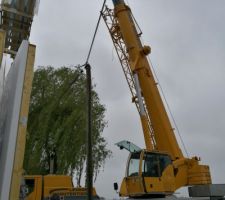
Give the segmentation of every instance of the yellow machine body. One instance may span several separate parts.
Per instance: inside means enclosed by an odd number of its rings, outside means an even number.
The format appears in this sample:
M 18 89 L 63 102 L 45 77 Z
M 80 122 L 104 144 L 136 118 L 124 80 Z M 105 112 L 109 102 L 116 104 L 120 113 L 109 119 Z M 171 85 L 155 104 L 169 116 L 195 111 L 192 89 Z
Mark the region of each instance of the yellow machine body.
M 131 153 L 128 160 L 126 172 L 126 176 L 123 180 L 121 185 L 120 192 L 119 191 L 120 196 L 138 197 L 149 196 L 165 196 L 173 193 L 179 188 L 183 186 L 207 184 L 211 183 L 211 180 L 209 171 L 209 167 L 204 165 L 199 165 L 199 161 L 195 158 L 189 159 L 180 159 L 176 161 L 172 161 L 171 157 L 166 153 L 154 151 L 143 150 L 139 152 Z
M 48 199 L 56 195 L 59 199 L 68 196 L 72 199 L 76 199 L 78 197 L 87 196 L 87 188 L 82 188 L 80 187 L 74 188 L 72 181 L 72 177 L 71 176 L 59 175 L 48 175 L 44 176 L 36 175 L 30 175 L 24 177 L 28 195 L 27 194 L 26 200 L 43 200 Z M 96 191 L 93 187 L 92 192 L 93 197 L 97 197 Z
M 110 33 L 121 64 L 132 94 L 132 99 L 138 109 L 140 116 L 146 148 L 146 150 L 131 153 L 128 162 L 126 175 L 122 182 L 119 194 L 122 196 L 137 197 L 160 195 L 161 196 L 175 192 L 177 189 L 183 186 L 210 184 L 211 180 L 209 166 L 199 164 L 199 159 L 197 157 L 189 158 L 184 157 L 176 139 L 174 131 L 161 98 L 158 87 L 151 69 L 147 56 L 151 51 L 150 47 L 142 45 L 140 38 L 141 33 L 138 33 L 137 26 L 130 9 L 123 0 L 114 0 L 114 10 L 110 9 L 106 7 L 102 14 Z M 155 162 L 155 166 L 158 170 L 157 174 L 147 174 L 143 171 L 147 165 L 146 157 L 149 157 L 149 164 Z M 129 174 L 132 163 L 136 163 L 136 170 L 135 174 Z M 161 157 L 169 160 L 166 166 L 160 161 Z M 133 158 L 135 154 L 139 154 L 139 158 L 135 160 Z M 149 155 L 154 155 L 151 159 Z

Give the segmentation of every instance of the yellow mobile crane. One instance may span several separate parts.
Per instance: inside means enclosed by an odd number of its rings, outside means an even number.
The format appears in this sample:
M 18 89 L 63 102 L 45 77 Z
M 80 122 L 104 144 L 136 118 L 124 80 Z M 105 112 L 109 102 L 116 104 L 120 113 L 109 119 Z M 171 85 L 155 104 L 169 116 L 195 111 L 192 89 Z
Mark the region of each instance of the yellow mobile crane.
M 124 2 L 124 0 L 113 0 L 115 8 L 114 11 L 106 7 L 102 11 L 102 15 L 110 32 L 114 44 L 124 71 L 126 78 L 132 94 L 132 98 L 137 107 L 141 119 L 146 149 L 141 149 L 128 142 L 122 142 L 117 144 L 122 148 L 127 148 L 131 152 L 128 160 L 126 176 L 123 180 L 120 190 L 120 196 L 136 197 L 163 196 L 172 193 L 179 188 L 183 186 L 198 185 L 207 185 L 212 183 L 208 166 L 199 164 L 199 160 L 197 157 L 189 158 L 185 158 L 176 140 L 175 134 L 168 117 L 161 98 L 149 63 L 147 57 L 151 50 L 149 46 L 143 46 L 140 40 L 140 35 L 137 30 L 130 8 Z M 50 175 L 46 176 L 36 175 L 38 176 L 24 176 L 27 193 L 26 200 L 57 199 L 84 199 L 88 190 L 84 188 L 74 188 L 71 177 L 67 176 Z M 8 52 L 13 56 L 18 47 L 12 48 L 15 42 L 5 46 L 10 48 Z M 8 30 L 10 38 L 14 32 L 14 26 Z M 93 187 L 92 192 L 94 199 L 98 197 Z M 4 23 L 8 21 L 3 19 Z
M 135 21 L 130 8 L 125 4 L 124 0 L 113 0 L 114 10 L 105 7 L 102 14 L 110 33 L 128 83 L 132 96 L 133 101 L 136 105 L 140 116 L 144 137 L 146 149 L 140 149 L 134 146 L 131 150 L 131 143 L 126 142 L 118 143 L 121 148 L 126 148 L 131 151 L 128 161 L 126 175 L 122 182 L 119 194 L 123 196 L 135 197 L 154 196 L 158 195 L 163 196 L 174 193 L 179 188 L 183 186 L 202 185 L 211 184 L 211 179 L 208 165 L 201 165 L 199 157 L 186 158 L 183 154 L 179 146 L 162 100 L 147 57 L 151 50 L 149 46 L 143 46 L 140 39 L 140 35 L 137 30 Z

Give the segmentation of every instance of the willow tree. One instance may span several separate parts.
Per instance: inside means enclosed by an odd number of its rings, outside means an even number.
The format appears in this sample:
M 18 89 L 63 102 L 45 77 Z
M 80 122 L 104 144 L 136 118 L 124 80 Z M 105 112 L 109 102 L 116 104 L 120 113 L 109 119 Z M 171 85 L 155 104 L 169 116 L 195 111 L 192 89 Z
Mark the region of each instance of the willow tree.
M 68 67 L 55 68 L 48 66 L 50 67 L 40 67 L 35 71 L 34 76 L 30 105 L 27 139 L 24 163 L 24 169 L 29 174 L 40 174 L 44 175 L 49 173 L 49 171 L 51 156 L 54 155 L 55 165 L 55 174 L 66 174 L 75 175 L 77 180 L 77 184 L 80 185 L 80 179 L 82 175 L 86 158 L 85 145 L 86 123 L 86 76 L 79 67 L 68 68 Z M 111 156 L 111 151 L 106 148 L 107 143 L 101 134 L 106 126 L 106 122 L 104 118 L 105 108 L 100 102 L 98 95 L 92 87 L 92 94 L 93 102 L 92 115 L 93 151 L 94 158 L 93 169 L 96 177 L 100 168 L 103 166 L 106 159 Z

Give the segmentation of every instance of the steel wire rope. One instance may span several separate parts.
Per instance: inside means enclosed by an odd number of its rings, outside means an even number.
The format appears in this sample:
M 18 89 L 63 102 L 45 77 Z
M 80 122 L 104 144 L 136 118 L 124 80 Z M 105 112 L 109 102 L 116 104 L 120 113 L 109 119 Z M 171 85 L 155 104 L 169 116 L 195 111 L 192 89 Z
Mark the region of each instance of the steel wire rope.
M 86 60 L 85 64 L 83 66 L 87 64 L 89 60 L 93 47 L 96 37 L 99 26 L 102 16 L 102 14 L 101 14 L 104 8 L 106 1 L 107 0 L 104 0 L 100 13 L 97 23 L 93 37 L 91 43 L 90 47 Z
M 83 65 L 79 65 L 76 67 L 81 67 L 79 68 L 85 67 L 88 63 L 93 47 L 96 37 L 98 29 L 100 24 L 101 18 L 101 14 L 104 8 L 106 1 L 107 0 L 104 0 L 100 13 L 96 26 L 92 40 L 90 46 L 87 56 L 85 63 Z M 73 80 L 72 80 L 67 89 L 68 91 L 70 88 L 76 80 L 76 78 Z
M 157 82 L 163 98 L 166 104 L 166 106 L 168 110 L 174 125 L 176 130 L 177 130 L 178 135 L 181 142 L 184 148 L 184 150 L 188 158 L 189 158 L 189 154 L 187 150 L 186 146 L 184 142 L 179 129 L 173 114 L 170 107 L 166 97 L 163 89 L 159 81 L 158 77 L 156 73 L 156 71 L 153 65 L 149 56 L 148 55 L 148 59 L 152 68 L 154 76 L 155 76 Z
M 81 68 L 85 67 L 88 63 L 93 47 L 94 43 L 97 33 L 100 23 L 101 18 L 101 14 L 106 2 L 106 0 L 104 0 L 100 13 L 97 23 L 95 30 L 94 35 L 91 42 L 89 50 L 87 56 L 85 63 L 82 65 L 77 65 L 73 67 L 75 67 L 79 68 L 77 69 L 83 71 Z M 68 91 L 69 91 L 73 84 L 77 81 L 78 77 L 77 75 L 68 85 L 69 86 L 65 88 L 58 97 L 58 101 L 63 98 Z M 54 99 L 53 101 L 55 101 Z
M 92 40 L 90 46 L 86 60 L 84 64 L 83 65 L 79 65 L 76 67 L 81 67 L 79 68 L 85 67 L 88 63 L 93 47 L 96 37 L 98 29 L 100 24 L 102 14 L 101 16 L 101 14 L 104 8 L 106 1 L 107 0 L 104 0 L 103 3 L 100 13 L 96 26 Z M 67 88 L 64 92 L 61 92 L 65 94 L 71 87 L 76 81 L 78 77 L 75 78 L 75 79 L 71 81 L 71 82 Z M 62 93 L 61 99 L 64 95 Z
M 88 53 L 86 60 L 86 62 L 82 65 L 77 65 L 78 69 L 83 67 L 87 67 L 85 66 L 89 65 L 88 62 L 93 48 L 94 42 L 96 37 L 100 22 L 102 16 L 102 12 L 104 8 L 106 1 L 107 0 L 104 0 L 97 23 L 95 30 L 94 35 L 92 39 L 90 47 Z M 64 97 L 66 93 L 70 90 L 72 85 L 76 82 L 79 77 L 78 74 L 70 83 L 66 89 L 62 91 L 60 95 L 59 95 L 57 100 L 55 101 L 53 105 L 55 106 L 60 100 L 60 99 Z M 92 200 L 93 199 L 91 193 L 89 186 L 88 187 L 88 200 Z M 91 186 L 92 188 L 92 183 Z
M 187 156 L 189 159 L 189 154 L 187 150 L 186 146 L 184 142 L 179 129 L 175 119 L 168 102 L 165 95 L 164 91 L 161 85 L 155 69 L 149 56 L 147 56 L 148 59 L 150 63 L 150 65 L 153 71 L 153 74 L 159 86 L 159 88 L 161 92 L 163 98 L 165 102 L 173 123 L 177 132 L 182 145 Z M 140 32 L 141 33 L 138 33 L 139 37 L 143 44 L 143 39 L 141 37 L 142 33 L 143 33 L 137 21 L 132 12 L 131 11 L 131 15 L 135 23 L 135 24 L 139 30 Z
M 87 126 L 86 145 L 87 158 L 86 163 L 86 173 L 87 193 L 87 200 L 93 200 L 92 194 L 93 182 L 93 170 L 92 143 L 92 119 L 91 115 L 92 111 L 92 100 L 91 89 L 92 85 L 91 80 L 91 67 L 88 62 L 91 54 L 96 37 L 101 19 L 102 18 L 102 14 L 106 1 L 107 0 L 104 0 L 100 13 L 97 23 L 94 33 L 91 43 L 86 60 L 85 64 L 82 66 L 84 66 L 86 70 L 87 88 L 87 118 L 88 118 L 87 122 Z

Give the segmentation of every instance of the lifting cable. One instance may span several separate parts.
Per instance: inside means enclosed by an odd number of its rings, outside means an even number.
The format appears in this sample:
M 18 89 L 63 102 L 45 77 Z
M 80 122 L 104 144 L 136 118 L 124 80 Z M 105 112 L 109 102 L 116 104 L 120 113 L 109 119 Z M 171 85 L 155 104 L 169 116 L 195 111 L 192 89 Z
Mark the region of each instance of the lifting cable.
M 152 63 L 150 58 L 149 57 L 148 55 L 148 59 L 151 65 L 153 72 L 154 75 L 158 84 L 160 90 L 163 98 L 165 102 L 165 103 L 170 115 L 176 130 L 177 130 L 178 135 L 183 146 L 185 152 L 188 158 L 189 158 L 189 154 L 187 150 L 186 146 L 181 135 L 177 124 L 172 112 L 168 102 L 166 98 L 165 94 L 157 76 L 155 69 Z
M 91 42 L 87 57 L 85 63 L 82 65 L 80 65 L 74 66 L 80 68 L 80 70 L 82 70 L 81 68 L 85 67 L 88 63 L 93 47 L 94 43 L 97 33 L 100 23 L 101 18 L 101 14 L 104 8 L 106 1 L 107 0 L 104 0 L 101 11 L 100 12 L 100 13 L 97 23 L 95 30 L 94 35 Z M 77 75 L 69 84 L 67 88 L 63 91 L 62 92 L 60 96 L 59 94 L 59 99 L 60 99 L 69 91 L 73 84 L 77 81 L 78 77 Z
M 101 20 L 102 14 L 101 14 L 104 8 L 106 1 L 107 0 L 104 0 L 101 11 L 100 12 L 100 13 L 97 23 L 95 30 L 94 35 L 92 39 L 90 47 L 86 60 L 85 64 L 83 66 L 87 64 L 89 60 L 93 47 L 96 36 L 99 26 Z

